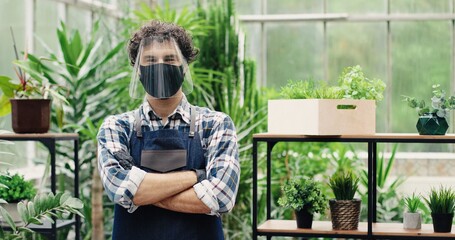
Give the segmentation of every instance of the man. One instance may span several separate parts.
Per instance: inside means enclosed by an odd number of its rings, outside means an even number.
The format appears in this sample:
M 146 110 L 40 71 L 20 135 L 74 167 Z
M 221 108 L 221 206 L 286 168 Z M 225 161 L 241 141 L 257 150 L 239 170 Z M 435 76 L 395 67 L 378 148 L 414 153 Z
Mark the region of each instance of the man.
M 224 239 L 221 225 L 220 214 L 228 212 L 233 208 L 238 187 L 240 168 L 238 160 L 238 148 L 234 124 L 227 114 L 191 105 L 184 96 L 193 90 L 191 76 L 187 62 L 193 61 L 199 52 L 194 47 L 190 36 L 184 29 L 174 24 L 157 21 L 152 21 L 133 34 L 128 46 L 130 61 L 134 68 L 129 91 L 132 97 L 145 97 L 143 104 L 136 110 L 106 118 L 98 134 L 98 159 L 100 175 L 107 195 L 115 204 L 113 235 L 114 240 L 132 239 L 136 240 L 149 239 L 169 240 L 176 239 Z

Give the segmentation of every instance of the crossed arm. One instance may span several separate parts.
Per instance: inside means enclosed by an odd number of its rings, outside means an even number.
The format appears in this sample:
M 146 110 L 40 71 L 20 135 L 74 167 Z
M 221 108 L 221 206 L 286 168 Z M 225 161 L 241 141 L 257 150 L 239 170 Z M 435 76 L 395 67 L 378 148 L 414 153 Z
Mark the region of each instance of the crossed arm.
M 159 207 L 178 212 L 193 213 L 210 213 L 210 209 L 198 198 L 192 186 L 197 183 L 196 173 L 193 171 L 184 171 L 182 172 L 175 172 L 163 174 L 147 173 L 140 185 L 133 199 L 133 203 L 138 206 L 152 204 Z

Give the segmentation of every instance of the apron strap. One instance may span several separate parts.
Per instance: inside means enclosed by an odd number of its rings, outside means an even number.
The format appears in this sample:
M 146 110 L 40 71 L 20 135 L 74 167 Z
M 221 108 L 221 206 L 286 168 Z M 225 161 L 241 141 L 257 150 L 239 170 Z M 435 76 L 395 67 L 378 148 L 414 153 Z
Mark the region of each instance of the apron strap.
M 190 121 L 190 127 L 189 134 L 189 138 L 193 138 L 195 134 L 195 120 L 197 112 L 195 109 L 196 108 L 190 107 L 191 114 Z
M 134 116 L 135 114 L 134 127 L 138 138 L 142 138 L 142 129 L 141 124 L 142 122 L 140 116 L 140 109 L 136 110 Z M 190 124 L 189 137 L 192 138 L 194 137 L 195 133 L 195 123 L 197 112 L 193 107 L 190 107 L 191 114 L 190 119 Z
M 142 138 L 142 130 L 141 123 L 142 123 L 140 115 L 140 109 L 139 109 L 135 111 L 135 115 L 134 126 L 136 133 L 136 134 L 138 138 Z

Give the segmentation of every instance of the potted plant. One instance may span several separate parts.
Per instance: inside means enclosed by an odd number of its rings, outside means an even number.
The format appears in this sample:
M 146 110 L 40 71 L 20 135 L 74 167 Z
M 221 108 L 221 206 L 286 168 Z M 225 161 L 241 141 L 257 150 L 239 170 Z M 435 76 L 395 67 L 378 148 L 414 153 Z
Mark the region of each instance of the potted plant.
M 447 188 L 441 186 L 439 189 L 432 188 L 428 197 L 424 199 L 428 206 L 431 212 L 433 223 L 434 232 L 451 232 L 455 208 L 455 193 L 452 188 L 447 187 Z
M 0 199 L 3 200 L 3 207 L 10 213 L 12 218 L 14 222 L 20 222 L 20 217 L 17 211 L 17 204 L 22 201 L 32 199 L 36 194 L 36 190 L 32 181 L 25 180 L 23 176 L 17 173 L 13 174 L 7 172 L 6 174 L 0 175 Z M 4 221 L 4 219 L 1 220 Z
M 382 100 L 385 84 L 381 80 L 375 79 L 370 79 L 365 76 L 360 66 L 347 67 L 340 76 L 336 86 L 331 86 L 321 81 L 317 84 L 312 81 L 288 81 L 288 84 L 281 89 L 281 95 L 286 99 L 276 99 L 268 101 L 268 132 L 272 133 L 289 134 L 318 135 L 347 135 L 374 134 L 376 131 L 376 101 Z M 292 118 L 284 118 L 282 117 L 292 115 Z
M 338 170 L 329 180 L 329 186 L 335 195 L 335 199 L 330 199 L 329 201 L 331 216 L 332 228 L 336 230 L 354 230 L 358 229 L 359 218 L 360 214 L 361 204 L 361 200 L 353 197 L 358 189 L 359 181 L 359 177 L 355 176 L 353 172 L 349 170 Z
M 420 135 L 445 135 L 449 126 L 447 122 L 446 117 L 448 115 L 449 111 L 455 109 L 455 96 L 451 96 L 447 97 L 445 91 L 440 89 L 440 84 L 432 85 L 433 92 L 432 90 L 433 96 L 431 99 L 431 107 L 426 104 L 425 100 L 420 100 L 420 101 L 413 97 L 407 96 L 403 96 L 405 102 L 407 102 L 408 106 L 416 110 L 418 114 L 419 118 L 417 122 L 416 127 Z
M 404 202 L 407 211 L 403 213 L 403 221 L 404 229 L 421 229 L 421 223 L 422 219 L 421 214 L 418 210 L 421 206 L 422 204 L 421 200 L 420 195 L 415 195 L 415 193 L 414 193 L 410 196 L 408 196 L 404 198 Z
M 44 133 L 48 131 L 50 126 L 50 112 L 51 96 L 55 101 L 55 105 L 59 107 L 62 113 L 62 102 L 67 102 L 65 98 L 58 92 L 64 89 L 56 84 L 50 84 L 43 71 L 43 66 L 39 66 L 35 61 L 29 61 L 29 56 L 26 52 L 22 61 L 17 59 L 13 62 L 16 67 L 15 70 L 17 77 L 17 81 L 7 76 L 0 76 L 0 88 L 3 93 L 0 98 L 0 117 L 12 113 L 12 127 L 14 132 L 19 133 Z M 17 51 L 15 56 L 18 56 Z
M 297 223 L 297 228 L 311 228 L 313 220 L 313 214 L 321 212 L 326 209 L 326 198 L 325 196 L 316 182 L 310 179 L 303 178 L 301 179 L 292 179 L 287 181 L 282 187 L 283 195 L 278 200 L 278 204 L 283 207 L 293 209 L 295 212 Z

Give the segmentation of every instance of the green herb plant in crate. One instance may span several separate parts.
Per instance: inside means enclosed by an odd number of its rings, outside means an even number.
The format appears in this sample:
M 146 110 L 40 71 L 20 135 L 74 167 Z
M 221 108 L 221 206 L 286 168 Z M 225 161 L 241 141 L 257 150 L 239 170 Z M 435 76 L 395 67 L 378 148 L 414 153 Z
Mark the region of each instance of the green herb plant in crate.
M 283 207 L 293 209 L 295 212 L 297 223 L 297 228 L 311 228 L 313 220 L 313 214 L 323 212 L 326 208 L 326 197 L 323 193 L 318 183 L 313 180 L 305 178 L 299 179 L 291 179 L 286 182 L 282 187 L 283 195 L 278 200 L 278 204 Z
M 338 81 L 338 85 L 330 85 L 323 81 L 289 81 L 288 84 L 281 89 L 281 94 L 286 99 L 274 99 L 268 101 L 268 133 L 292 134 L 313 135 L 357 135 L 374 134 L 376 131 L 376 102 L 383 99 L 383 93 L 385 86 L 384 82 L 378 79 L 370 79 L 366 77 L 362 71 L 361 67 L 357 65 L 352 67 L 345 68 Z M 293 118 L 282 118 L 291 114 Z
M 432 188 L 430 192 L 428 197 L 424 199 L 426 203 L 431 211 L 431 216 L 432 216 L 434 232 L 451 232 L 455 208 L 455 193 L 453 189 L 449 187 L 444 187 L 442 186 L 438 189 Z
M 352 171 L 348 170 L 338 170 L 329 180 L 329 186 L 332 190 L 335 196 L 335 199 L 330 199 L 329 201 L 331 216 L 332 228 L 336 230 L 354 230 L 358 229 L 359 218 L 360 214 L 361 204 L 361 200 L 354 197 L 358 189 L 359 183 L 359 178 Z
M 406 207 L 406 212 L 404 212 L 403 217 L 403 221 L 404 229 L 421 229 L 421 227 L 422 217 L 420 212 L 417 211 L 422 207 L 422 203 L 420 195 L 416 195 L 414 192 L 413 194 L 404 198 L 404 202 Z

